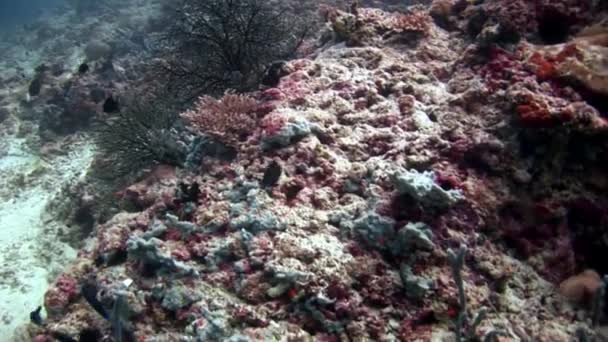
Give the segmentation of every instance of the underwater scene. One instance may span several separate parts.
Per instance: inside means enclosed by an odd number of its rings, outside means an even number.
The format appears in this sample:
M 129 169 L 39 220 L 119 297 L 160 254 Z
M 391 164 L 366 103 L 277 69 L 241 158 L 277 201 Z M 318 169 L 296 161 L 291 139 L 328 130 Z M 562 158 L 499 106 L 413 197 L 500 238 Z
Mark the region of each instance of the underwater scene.
M 598 0 L 0 0 L 0 342 L 205 342 L 209 341 L 354 342 L 376 341 L 489 342 L 608 342 L 608 1 Z

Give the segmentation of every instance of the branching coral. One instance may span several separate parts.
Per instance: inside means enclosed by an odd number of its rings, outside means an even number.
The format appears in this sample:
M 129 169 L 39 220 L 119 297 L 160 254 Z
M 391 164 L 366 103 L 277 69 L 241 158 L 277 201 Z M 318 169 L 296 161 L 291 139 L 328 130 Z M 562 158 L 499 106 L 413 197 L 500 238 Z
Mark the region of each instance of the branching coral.
M 197 133 L 204 134 L 228 145 L 234 145 L 250 134 L 255 126 L 256 121 L 252 115 L 256 105 L 256 101 L 252 98 L 244 95 L 226 94 L 219 100 L 209 96 L 200 97 L 193 110 L 189 110 L 181 114 L 186 119 Z

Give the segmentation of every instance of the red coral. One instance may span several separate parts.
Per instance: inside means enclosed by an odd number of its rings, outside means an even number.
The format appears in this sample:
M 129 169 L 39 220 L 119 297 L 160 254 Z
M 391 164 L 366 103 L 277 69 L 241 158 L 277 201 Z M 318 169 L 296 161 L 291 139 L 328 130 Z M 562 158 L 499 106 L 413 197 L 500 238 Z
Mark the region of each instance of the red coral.
M 282 78 L 280 82 L 278 87 L 283 93 L 288 102 L 295 104 L 301 104 L 306 101 L 305 96 L 311 93 L 311 91 L 303 81 L 309 78 L 304 72 L 296 72 Z
M 78 294 L 77 282 L 78 281 L 64 274 L 59 277 L 55 283 L 45 294 L 44 302 L 46 310 L 50 313 L 56 314 L 63 312 L 70 303 L 75 299 Z
M 557 65 L 570 57 L 581 57 L 580 51 L 576 44 L 567 44 L 562 48 L 558 54 L 554 56 L 549 54 L 544 55 L 540 52 L 534 52 L 527 61 L 535 68 L 535 73 L 539 81 L 544 81 L 553 78 L 557 76 Z
M 284 99 L 284 94 L 280 89 L 276 88 L 271 88 L 264 90 L 261 95 L 261 99 L 267 101 L 280 101 Z
M 510 53 L 498 47 L 493 47 L 490 51 L 489 61 L 480 70 L 480 74 L 484 79 L 490 90 L 494 91 L 498 89 L 505 89 L 515 83 L 520 82 L 530 75 L 530 72 L 525 70 L 521 60 L 521 51 L 517 51 L 514 53 Z
M 39 334 L 34 337 L 33 342 L 52 342 L 56 340 L 56 339 L 51 336 L 50 336 L 43 334 Z
M 555 60 L 558 64 L 562 62 L 567 58 L 575 56 L 575 57 L 580 58 L 579 59 L 583 57 L 581 52 L 579 48 L 576 44 L 566 44 L 560 52 L 555 56 Z
M 208 248 L 206 243 L 204 242 L 190 241 L 187 245 L 188 251 L 190 255 L 198 258 L 202 258 L 206 256 L 208 253 Z
M 516 109 L 518 114 L 520 118 L 525 124 L 540 125 L 545 125 L 550 124 L 554 121 L 552 116 L 546 106 L 537 102 L 533 102 L 526 104 L 518 105 Z
M 544 57 L 538 52 L 536 52 L 529 58 L 528 62 L 536 66 L 536 75 L 539 80 L 546 80 L 555 76 L 556 71 L 554 63 L 551 62 Z
M 519 105 L 516 108 L 519 117 L 524 125 L 538 127 L 551 127 L 561 123 L 570 121 L 575 118 L 575 113 L 572 112 L 570 108 L 555 108 L 551 109 L 547 104 L 535 98 L 531 97 L 529 101 Z

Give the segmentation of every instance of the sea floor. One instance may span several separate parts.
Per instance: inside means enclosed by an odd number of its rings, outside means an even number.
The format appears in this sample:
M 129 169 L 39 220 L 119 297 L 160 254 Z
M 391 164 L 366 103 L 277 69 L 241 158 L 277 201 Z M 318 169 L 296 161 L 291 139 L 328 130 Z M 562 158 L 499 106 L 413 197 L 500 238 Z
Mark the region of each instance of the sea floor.
M 0 336 L 16 338 L 16 329 L 29 320 L 29 313 L 40 305 L 49 283 L 66 264 L 76 256 L 75 250 L 58 238 L 62 229 L 67 229 L 60 223 L 56 222 L 47 209 L 50 203 L 62 194 L 62 190 L 82 177 L 92 159 L 93 151 L 91 146 L 85 143 L 73 145 L 71 150 L 45 161 L 27 147 L 21 138 L 9 137 L 8 151 L 3 151 L 4 157 L 0 159 L 0 173 L 3 179 L 2 199 L 0 208 Z

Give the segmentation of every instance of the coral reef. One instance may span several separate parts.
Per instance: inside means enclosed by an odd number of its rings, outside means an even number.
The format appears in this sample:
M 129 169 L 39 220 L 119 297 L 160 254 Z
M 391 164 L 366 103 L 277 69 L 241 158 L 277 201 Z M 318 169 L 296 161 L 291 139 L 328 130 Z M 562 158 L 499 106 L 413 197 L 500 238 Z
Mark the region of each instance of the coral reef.
M 56 336 L 77 340 L 94 330 L 108 339 L 123 330 L 144 341 L 372 341 L 568 341 L 583 335 L 600 340 L 606 323 L 602 274 L 606 274 L 607 174 L 605 49 L 604 10 L 589 2 L 576 0 L 454 1 L 436 0 L 428 7 L 417 5 L 400 12 L 354 5 L 348 9 L 325 5 L 319 11 L 325 22 L 316 40 L 303 43 L 312 48 L 300 58 L 272 64 L 264 87 L 244 95 L 228 94 L 221 98 L 203 97 L 182 115 L 192 137 L 183 165 L 160 165 L 146 178 L 128 185 L 116 195 L 132 205 L 103 224 L 98 224 L 77 257 L 49 288 L 43 304 L 48 315 L 41 326 L 30 327 L 37 341 L 50 340 Z M 90 301 L 94 296 L 107 310 L 116 309 L 115 319 L 103 320 Z M 91 278 L 97 279 L 95 296 L 80 290 Z M 49 78 L 44 76 L 38 98 L 44 98 Z

